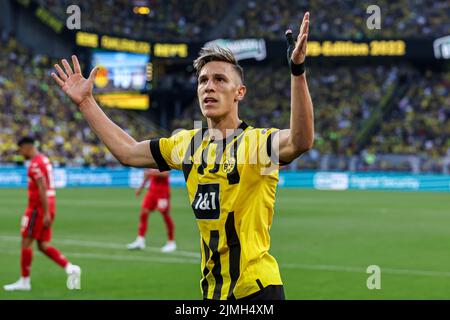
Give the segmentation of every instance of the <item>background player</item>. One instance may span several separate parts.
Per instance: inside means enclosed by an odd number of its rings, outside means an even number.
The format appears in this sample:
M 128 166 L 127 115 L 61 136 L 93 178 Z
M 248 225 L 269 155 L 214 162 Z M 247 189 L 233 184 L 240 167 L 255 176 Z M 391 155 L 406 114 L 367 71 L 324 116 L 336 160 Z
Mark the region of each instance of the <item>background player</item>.
M 160 172 L 154 169 L 144 171 L 144 178 L 140 186 L 136 191 L 136 195 L 138 198 L 147 183 L 150 179 L 150 186 L 143 200 L 141 208 L 140 221 L 138 231 L 138 236 L 134 242 L 130 243 L 127 247 L 129 249 L 145 249 L 145 237 L 148 225 L 148 220 L 150 212 L 156 209 L 162 213 L 167 228 L 168 242 L 161 250 L 163 252 L 173 252 L 176 248 L 176 244 L 174 238 L 174 223 L 170 215 L 170 195 L 169 176 L 168 172 Z
M 60 266 L 64 268 L 68 276 L 67 285 L 69 289 L 80 289 L 80 281 L 81 271 L 80 267 L 72 264 L 54 247 L 50 245 L 52 231 L 51 226 L 55 217 L 55 192 L 52 166 L 48 158 L 44 155 L 39 153 L 34 143 L 34 139 L 29 137 L 24 137 L 18 142 L 19 152 L 26 160 L 31 160 L 27 175 L 29 179 L 28 186 L 28 206 L 22 219 L 21 228 L 22 239 L 21 258 L 21 278 L 16 282 L 12 284 L 3 286 L 6 291 L 24 290 L 26 291 L 31 290 L 30 271 L 33 256 L 32 245 L 35 239 L 37 241 L 39 250 Z

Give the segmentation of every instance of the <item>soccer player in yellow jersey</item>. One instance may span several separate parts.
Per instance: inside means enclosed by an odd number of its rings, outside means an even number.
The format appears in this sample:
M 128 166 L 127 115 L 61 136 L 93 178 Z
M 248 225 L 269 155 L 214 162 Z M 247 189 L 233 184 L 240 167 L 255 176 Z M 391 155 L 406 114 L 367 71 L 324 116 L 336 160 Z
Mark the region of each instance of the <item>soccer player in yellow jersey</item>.
M 98 136 L 121 163 L 131 166 L 157 168 L 162 171 L 173 169 L 183 170 L 190 201 L 199 228 L 202 257 L 201 266 L 202 278 L 200 283 L 204 299 L 285 299 L 284 292 L 277 261 L 269 254 L 270 242 L 269 232 L 272 222 L 279 165 L 289 163 L 311 148 L 314 140 L 313 108 L 304 71 L 309 23 L 309 13 L 305 13 L 298 37 L 290 52 L 291 82 L 291 113 L 290 128 L 282 130 L 271 128 L 253 128 L 238 118 L 238 104 L 246 95 L 243 71 L 230 51 L 219 47 L 204 48 L 194 63 L 198 76 L 197 94 L 202 114 L 206 117 L 208 127 L 181 131 L 167 138 L 138 142 L 117 126 L 104 114 L 92 96 L 93 83 L 98 67 L 93 69 L 88 79 L 83 78 L 76 56 L 72 56 L 73 70 L 66 60 L 62 60 L 63 69 L 55 64 L 56 72 L 51 75 L 62 89 L 79 107 L 84 117 Z

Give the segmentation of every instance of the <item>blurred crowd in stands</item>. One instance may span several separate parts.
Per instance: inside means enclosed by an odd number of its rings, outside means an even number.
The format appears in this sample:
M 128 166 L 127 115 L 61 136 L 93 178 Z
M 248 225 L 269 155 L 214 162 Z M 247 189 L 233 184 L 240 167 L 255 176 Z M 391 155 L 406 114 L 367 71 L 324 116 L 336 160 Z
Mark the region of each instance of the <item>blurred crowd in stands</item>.
M 411 162 L 385 159 L 381 156 L 387 154 L 416 156 L 421 158 L 420 171 L 441 171 L 443 158 L 450 156 L 450 74 L 446 72 L 419 71 L 407 64 L 395 65 L 313 65 L 308 67 L 308 82 L 315 109 L 315 147 L 291 166 L 295 168 L 310 169 L 322 168 L 345 170 L 411 170 Z M 49 76 L 54 62 L 46 56 L 34 55 L 26 49 L 17 44 L 14 38 L 3 37 L 0 50 L 0 163 L 11 163 L 19 161 L 15 140 L 24 135 L 36 136 L 42 143 L 41 148 L 58 165 L 91 166 L 114 166 L 119 164 L 93 134 L 77 109 L 64 95 Z M 286 66 L 265 64 L 245 66 L 245 82 L 248 88 L 247 96 L 240 105 L 240 117 L 253 126 L 287 128 L 290 120 L 290 78 L 287 74 Z M 395 101 L 390 111 L 363 149 L 358 149 L 357 136 L 372 114 L 394 94 L 402 76 L 407 82 L 407 91 Z M 138 139 L 152 138 L 147 130 L 150 126 L 146 121 L 122 110 L 105 108 L 105 112 L 117 123 Z M 194 120 L 202 120 L 198 101 L 184 109 L 183 114 L 172 121 L 172 130 L 179 128 L 192 128 Z M 195 76 L 186 75 L 190 86 L 195 90 Z M 352 168 L 350 159 L 355 156 L 359 157 Z
M 450 7 L 450 2 L 445 1 L 412 0 L 390 1 L 349 0 L 345 1 L 333 0 L 301 0 L 297 1 L 281 0 L 247 0 L 247 7 L 229 30 L 229 36 L 234 37 L 263 37 L 269 39 L 277 39 L 282 38 L 286 29 L 298 30 L 304 12 L 310 11 L 311 15 L 310 32 L 310 38 L 337 38 L 352 39 L 390 37 L 414 37 L 440 36 L 448 34 L 450 27 L 449 13 Z M 368 7 L 375 4 L 380 8 L 381 24 L 381 29 L 370 30 L 365 23 L 370 15 L 366 12 Z
M 409 64 L 363 65 L 349 65 L 308 66 L 308 84 L 314 105 L 315 119 L 315 139 L 314 148 L 292 165 L 293 168 L 312 169 L 322 168 L 344 170 L 387 170 L 408 171 L 412 170 L 411 162 L 381 155 L 391 154 L 422 157 L 419 170 L 430 171 L 442 171 L 442 162 L 444 157 L 450 156 L 450 73 L 428 71 L 424 75 Z M 269 65 L 245 67 L 247 93 L 246 97 L 239 105 L 240 117 L 254 127 L 265 127 L 288 128 L 290 119 L 290 80 L 286 66 Z M 365 147 L 360 150 L 357 145 L 359 132 L 369 123 L 370 117 L 387 103 L 392 103 L 391 110 L 376 128 L 376 134 L 371 137 Z M 197 120 L 203 119 L 197 100 L 185 110 L 183 115 L 172 121 L 173 128 L 192 128 L 192 117 Z M 388 99 L 394 97 L 401 84 L 408 88 L 405 94 L 392 101 Z M 358 157 L 352 167 L 352 159 Z
M 443 165 L 442 161 L 445 156 L 450 157 L 450 72 L 436 73 L 429 70 L 425 74 L 415 73 L 407 92 L 400 100 L 389 117 L 382 122 L 380 131 L 372 137 L 368 150 L 370 154 L 378 153 L 405 154 L 416 155 L 422 158 L 421 171 L 440 171 Z
M 450 159 L 450 75 L 448 69 L 419 71 L 412 63 L 354 64 L 308 65 L 308 82 L 315 109 L 315 144 L 312 150 L 292 164 L 290 168 L 344 170 L 420 170 L 430 172 L 441 172 L 445 159 Z M 382 17 L 380 30 L 370 30 L 366 27 L 367 9 L 371 1 L 302 0 L 296 1 L 281 0 L 211 1 L 142 0 L 138 1 L 113 0 L 99 1 L 36 0 L 62 19 L 66 19 L 66 7 L 76 3 L 82 8 L 82 30 L 128 36 L 135 38 L 171 41 L 205 41 L 224 19 L 228 22 L 220 34 L 232 37 L 264 37 L 268 39 L 281 39 L 286 28 L 297 29 L 302 15 L 308 9 L 311 13 L 310 37 L 334 37 L 355 39 L 385 37 L 436 37 L 448 34 L 450 27 L 450 2 L 417 0 L 377 1 Z M 0 163 L 12 163 L 20 161 L 17 155 L 16 140 L 22 135 L 33 135 L 43 142 L 41 148 L 58 165 L 91 166 L 114 166 L 119 164 L 94 135 L 77 109 L 64 95 L 49 76 L 55 62 L 46 56 L 35 54 L 18 44 L 14 38 L 2 35 L 0 48 Z M 267 62 L 256 65 L 244 62 L 245 76 L 248 94 L 240 106 L 240 117 L 252 126 L 285 128 L 289 126 L 290 109 L 290 81 L 286 67 Z M 134 137 L 140 139 L 151 138 L 148 128 L 152 125 L 131 112 L 105 108 L 107 114 Z M 181 70 L 158 80 L 159 89 L 195 91 L 196 76 Z M 202 119 L 197 100 L 184 109 L 181 115 L 172 120 L 171 130 L 178 128 L 192 128 L 194 120 Z M 363 145 L 359 144 L 359 135 L 376 113 L 389 103 L 389 111 Z M 138 5 L 149 5 L 149 15 L 136 15 L 132 8 Z M 405 81 L 407 90 L 397 97 L 401 79 Z M 416 160 L 407 158 L 398 159 L 392 156 L 413 156 Z M 237 17 L 226 20 L 229 12 Z
M 88 31 L 125 36 L 136 38 L 151 39 L 155 41 L 185 41 L 202 40 L 208 31 L 212 29 L 223 18 L 232 2 L 224 1 L 197 0 L 193 1 L 161 0 L 134 1 L 124 0 L 89 1 L 71 0 L 38 0 L 40 4 L 47 8 L 63 21 L 67 18 L 66 8 L 74 4 L 79 5 L 82 13 L 82 27 L 84 31 Z M 134 8 L 147 3 L 150 11 L 147 15 L 141 15 L 134 13 Z
M 21 136 L 30 135 L 35 137 L 42 142 L 40 149 L 46 153 L 56 165 L 88 166 L 92 165 L 103 166 L 119 165 L 119 163 L 99 141 L 90 129 L 75 105 L 68 100 L 50 76 L 55 61 L 51 61 L 48 57 L 40 55 L 34 55 L 26 49 L 17 44 L 16 39 L 3 35 L 0 46 L 0 163 L 18 162 L 22 160 L 17 154 L 16 142 Z M 105 112 L 116 122 L 133 136 L 144 139 L 150 137 L 146 129 L 150 128 L 129 113 L 114 109 L 105 109 Z
M 254 0 L 232 1 L 210 0 L 141 0 L 137 1 L 119 0 L 94 1 L 54 0 L 38 0 L 39 3 L 47 8 L 63 21 L 67 18 L 66 9 L 69 5 L 78 4 L 82 11 L 82 24 L 83 30 L 149 39 L 156 41 L 188 41 L 208 39 L 214 28 L 219 28 L 218 34 L 232 38 L 251 37 L 264 37 L 268 39 L 282 39 L 287 28 L 297 30 L 303 14 L 308 10 L 311 14 L 310 37 L 353 39 L 387 37 L 421 37 L 446 35 L 450 28 L 449 14 L 450 8 L 450 1 L 410 0 L 391 1 L 349 0 L 344 1 L 334 0 Z M 368 30 L 366 23 L 369 16 L 366 9 L 374 3 L 380 8 L 381 20 L 381 29 Z M 133 12 L 133 7 L 147 5 L 151 11 L 145 15 L 138 15 Z M 221 26 L 220 21 L 227 17 L 227 12 L 236 15 L 226 24 Z

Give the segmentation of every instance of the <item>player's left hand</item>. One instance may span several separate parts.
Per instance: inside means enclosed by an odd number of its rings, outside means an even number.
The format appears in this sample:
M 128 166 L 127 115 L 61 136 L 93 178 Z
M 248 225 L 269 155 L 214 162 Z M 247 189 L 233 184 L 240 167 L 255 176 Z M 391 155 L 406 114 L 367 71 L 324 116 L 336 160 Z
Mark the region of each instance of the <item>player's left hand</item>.
M 138 188 L 135 193 L 136 197 L 139 197 L 142 191 L 142 188 Z
M 44 214 L 44 221 L 43 219 L 44 226 L 45 228 L 49 228 L 51 226 L 52 222 L 51 216 L 49 212 Z
M 90 75 L 87 79 L 83 77 L 78 59 L 74 54 L 72 57 L 73 69 L 65 58 L 61 62 L 64 68 L 64 70 L 57 64 L 54 65 L 58 75 L 54 72 L 50 74 L 55 81 L 72 101 L 79 106 L 86 100 L 92 97 L 92 93 L 94 84 L 94 80 L 96 76 L 99 69 L 100 68 L 96 67 L 91 71 Z
M 309 12 L 306 12 L 303 18 L 303 20 L 300 27 L 300 31 L 298 36 L 297 39 L 296 44 L 291 57 L 292 61 L 296 64 L 300 64 L 304 62 L 306 57 L 307 45 L 308 34 L 309 28 Z

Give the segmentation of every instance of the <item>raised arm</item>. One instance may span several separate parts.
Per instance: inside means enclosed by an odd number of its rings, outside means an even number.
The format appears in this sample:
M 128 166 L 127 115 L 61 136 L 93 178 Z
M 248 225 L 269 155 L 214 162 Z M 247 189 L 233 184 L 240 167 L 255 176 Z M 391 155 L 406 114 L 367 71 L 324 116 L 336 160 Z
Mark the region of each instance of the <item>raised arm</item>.
M 279 141 L 279 160 L 286 163 L 290 162 L 312 148 L 314 140 L 314 123 L 313 106 L 306 79 L 305 73 L 298 76 L 291 75 L 291 106 L 290 129 L 280 130 L 280 132 L 275 138 L 274 142 L 275 146 Z M 296 44 L 291 57 L 292 64 L 300 64 L 305 61 L 309 26 L 309 12 L 307 12 L 303 18 Z
M 98 71 L 98 67 L 94 68 L 87 79 L 83 77 L 77 57 L 73 54 L 72 59 L 74 70 L 64 58 L 61 62 L 64 70 L 56 63 L 55 68 L 58 74 L 52 73 L 51 76 L 66 94 L 79 108 L 84 117 L 94 132 L 120 162 L 125 165 L 137 167 L 146 167 L 157 168 L 156 163 L 151 153 L 149 145 L 149 141 L 138 142 L 108 118 L 98 105 L 93 96 L 92 91 L 95 77 Z

